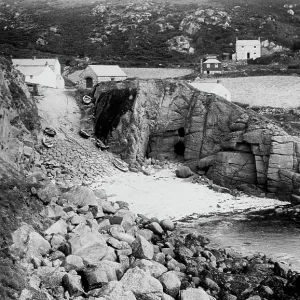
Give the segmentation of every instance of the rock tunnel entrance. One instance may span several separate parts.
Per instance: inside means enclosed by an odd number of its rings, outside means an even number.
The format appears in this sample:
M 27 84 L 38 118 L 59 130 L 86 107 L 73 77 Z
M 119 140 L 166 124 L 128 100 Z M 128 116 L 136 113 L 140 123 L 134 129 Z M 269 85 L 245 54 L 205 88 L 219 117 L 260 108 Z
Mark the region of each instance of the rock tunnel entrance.
M 103 140 L 107 140 L 108 136 L 118 125 L 122 116 L 127 112 L 132 110 L 133 104 L 135 100 L 137 91 L 134 89 L 120 89 L 107 92 L 101 93 L 101 102 L 97 105 L 95 115 L 96 116 L 95 133 L 97 137 Z

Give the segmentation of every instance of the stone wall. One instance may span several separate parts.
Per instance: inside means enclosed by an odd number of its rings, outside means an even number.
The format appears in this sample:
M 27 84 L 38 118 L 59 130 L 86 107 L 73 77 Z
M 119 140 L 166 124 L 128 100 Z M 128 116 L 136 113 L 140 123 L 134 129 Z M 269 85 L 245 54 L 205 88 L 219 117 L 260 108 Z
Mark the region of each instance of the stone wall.
M 251 110 L 245 110 L 219 97 L 195 90 L 184 81 L 166 80 L 145 80 L 143 81 L 128 81 L 107 86 L 98 86 L 93 93 L 96 100 L 96 122 L 95 132 L 98 137 L 106 140 L 113 152 L 121 155 L 124 160 L 131 161 L 146 156 L 161 159 L 175 159 L 180 157 L 192 168 L 200 170 L 217 183 L 231 188 L 238 187 L 245 190 L 255 190 L 259 193 L 266 192 L 271 196 L 277 196 L 284 198 L 300 199 L 300 173 L 298 176 L 299 152 L 299 139 L 289 135 L 282 129 L 266 118 L 257 114 Z M 112 117 L 112 110 L 116 112 L 116 117 Z M 99 129 L 106 127 L 105 134 Z M 180 153 L 174 149 L 182 149 Z M 185 134 L 179 134 L 180 129 Z

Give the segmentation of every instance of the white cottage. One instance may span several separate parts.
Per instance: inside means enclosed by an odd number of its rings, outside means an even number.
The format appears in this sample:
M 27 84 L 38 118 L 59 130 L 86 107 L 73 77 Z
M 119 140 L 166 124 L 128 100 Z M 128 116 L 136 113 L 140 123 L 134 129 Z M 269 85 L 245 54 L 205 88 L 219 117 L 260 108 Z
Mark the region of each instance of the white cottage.
M 28 83 L 33 83 L 38 84 L 49 87 L 58 88 L 64 88 L 65 85 L 64 80 L 61 74 L 61 66 L 57 58 L 53 59 L 49 58 L 50 59 L 39 59 L 35 58 L 29 59 L 12 59 L 13 64 L 15 68 L 25 75 L 25 81 Z
M 259 57 L 261 57 L 261 45 L 260 38 L 256 39 L 258 40 L 236 40 L 236 54 L 235 52 L 236 60 L 239 61 L 240 60 L 255 59 Z
M 200 91 L 212 94 L 214 94 L 223 98 L 229 101 L 231 101 L 231 95 L 230 91 L 226 88 L 219 82 L 198 82 L 196 81 L 188 84 L 192 85 L 191 86 Z
M 25 76 L 25 82 L 29 84 L 36 84 L 41 85 L 46 87 L 57 88 L 56 81 L 56 76 L 52 69 L 48 66 L 33 66 L 35 67 L 29 66 L 17 66 L 19 67 L 14 67 L 18 70 Z

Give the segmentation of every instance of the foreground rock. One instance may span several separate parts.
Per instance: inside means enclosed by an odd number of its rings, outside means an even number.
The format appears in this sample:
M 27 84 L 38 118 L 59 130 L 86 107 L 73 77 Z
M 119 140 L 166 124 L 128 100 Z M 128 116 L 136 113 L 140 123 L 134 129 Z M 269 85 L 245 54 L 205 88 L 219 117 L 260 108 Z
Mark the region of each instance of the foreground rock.
M 132 291 L 138 299 L 153 300 L 157 300 L 161 299 L 163 292 L 163 288 L 160 282 L 156 279 L 151 276 L 150 273 L 143 271 L 137 267 L 127 271 L 124 276 L 121 280 L 121 282 L 126 290 Z
M 99 208 L 106 199 L 104 191 L 94 193 L 88 188 L 71 190 L 81 190 L 86 197 L 81 197 L 79 201 L 74 201 L 69 192 L 60 194 L 55 204 L 50 202 L 48 207 L 61 207 L 56 212 L 63 210 L 64 214 L 58 213 L 54 220 L 53 215 L 49 213 L 49 225 L 43 232 L 44 237 L 27 224 L 23 224 L 13 235 L 13 243 L 9 251 L 27 272 L 31 291 L 23 288 L 20 300 L 34 298 L 35 293 L 44 293 L 49 299 L 68 299 L 81 300 L 85 299 L 126 300 L 189 300 L 260 299 L 272 299 L 273 295 L 279 295 L 277 299 L 297 300 L 300 296 L 300 275 L 292 271 L 287 264 L 271 261 L 263 255 L 255 255 L 251 257 L 243 257 L 229 249 L 210 248 L 208 239 L 200 233 L 182 234 L 180 230 L 176 230 L 176 224 L 168 219 L 160 220 L 135 214 L 121 201 L 109 204 L 116 210 L 103 210 L 102 214 L 92 213 L 90 209 Z M 95 194 L 105 199 L 94 198 Z M 97 203 L 92 201 L 88 199 L 96 199 Z M 61 200 L 69 198 L 66 202 Z

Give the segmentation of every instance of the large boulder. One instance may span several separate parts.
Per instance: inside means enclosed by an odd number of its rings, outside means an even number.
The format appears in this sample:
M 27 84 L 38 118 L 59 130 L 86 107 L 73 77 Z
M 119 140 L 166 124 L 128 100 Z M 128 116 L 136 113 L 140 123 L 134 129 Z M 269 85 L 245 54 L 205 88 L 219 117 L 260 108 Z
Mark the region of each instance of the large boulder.
M 51 247 L 48 241 L 43 238 L 40 234 L 35 231 L 33 227 L 25 223 L 21 227 L 16 230 L 12 235 L 12 244 L 10 248 L 10 252 L 13 257 L 18 258 L 22 257 L 29 262 L 33 257 L 40 258 L 45 255 L 50 251 Z
M 52 199 L 59 196 L 60 194 L 60 192 L 57 186 L 53 184 L 48 184 L 48 185 L 37 190 L 37 196 L 46 204 L 50 203 Z
M 125 232 L 124 228 L 120 225 L 114 225 L 110 227 L 109 233 L 110 233 L 112 237 L 116 238 L 117 240 L 127 242 L 129 245 L 133 243 L 135 239 L 133 236 Z
M 71 254 L 79 256 L 87 263 L 93 264 L 104 258 L 108 253 L 108 247 L 104 238 L 97 230 L 86 225 L 81 224 L 71 233 L 69 234 L 69 238 L 68 242 L 71 247 Z
M 175 172 L 177 177 L 180 178 L 187 178 L 193 175 L 194 175 L 194 174 L 189 167 L 185 166 L 180 166 Z
M 158 262 L 152 260 L 140 259 L 136 259 L 132 265 L 131 264 L 130 268 L 140 267 L 139 268 L 145 271 L 148 271 L 154 278 L 158 278 L 159 277 L 163 274 L 167 272 L 168 270 L 164 265 Z
M 120 282 L 122 283 L 126 291 L 132 291 L 137 299 L 150 300 L 160 300 L 163 294 L 163 288 L 160 282 L 156 279 L 151 276 L 149 272 L 146 272 L 137 267 L 136 268 L 130 269 L 125 273 Z
M 174 222 L 169 219 L 164 219 L 160 221 L 160 224 L 163 229 L 163 230 L 168 231 L 173 231 L 175 228 Z
M 42 266 L 35 270 L 33 274 L 37 276 L 39 278 L 40 286 L 44 288 L 50 288 L 57 287 L 62 285 L 62 279 L 66 273 L 65 271 L 62 271 L 57 268 L 52 267 L 48 266 Z
M 83 259 L 79 256 L 73 255 L 68 255 L 65 259 L 63 263 L 63 265 L 65 269 L 67 272 L 71 270 L 79 271 L 83 269 L 84 267 Z
M 90 290 L 96 288 L 101 287 L 111 281 L 115 281 L 121 278 L 122 273 L 123 275 L 122 269 L 122 265 L 116 262 L 106 261 L 107 260 L 102 260 L 96 266 L 92 268 L 88 268 L 84 270 L 84 276 Z
M 188 288 L 190 289 L 180 291 L 180 300 L 209 300 L 211 299 L 209 295 L 200 287 L 196 289 L 194 288 Z
M 170 271 L 163 274 L 163 275 L 158 278 L 161 283 L 163 287 L 164 292 L 169 295 L 175 298 L 176 298 L 179 292 L 181 284 L 181 281 L 177 274 L 178 273 L 174 271 Z
M 90 206 L 98 206 L 98 202 L 97 198 L 94 193 L 90 188 L 83 186 L 77 186 L 69 191 L 69 192 L 63 194 L 64 199 L 68 200 L 68 202 L 73 204 L 74 205 L 79 207 L 83 207 L 87 205 Z
M 89 292 L 89 296 L 97 297 L 97 299 L 114 300 L 136 300 L 136 298 L 133 293 L 132 291 L 125 290 L 125 289 L 122 283 L 118 281 L 110 281 L 110 282 L 100 289 L 96 289 Z
M 141 259 L 147 259 L 151 260 L 153 258 L 154 254 L 154 249 L 152 244 L 147 241 L 144 237 L 140 236 L 138 236 L 131 245 L 134 257 Z
M 63 235 L 67 234 L 67 230 L 68 226 L 65 220 L 61 219 L 62 220 L 59 220 L 50 226 L 45 232 L 46 235 L 56 234 L 60 234 Z
M 68 273 L 67 275 L 66 273 L 62 279 L 63 286 L 65 287 L 65 288 L 69 293 L 71 297 L 74 296 L 74 297 L 83 295 L 85 293 L 82 285 L 81 276 L 73 274 Z

